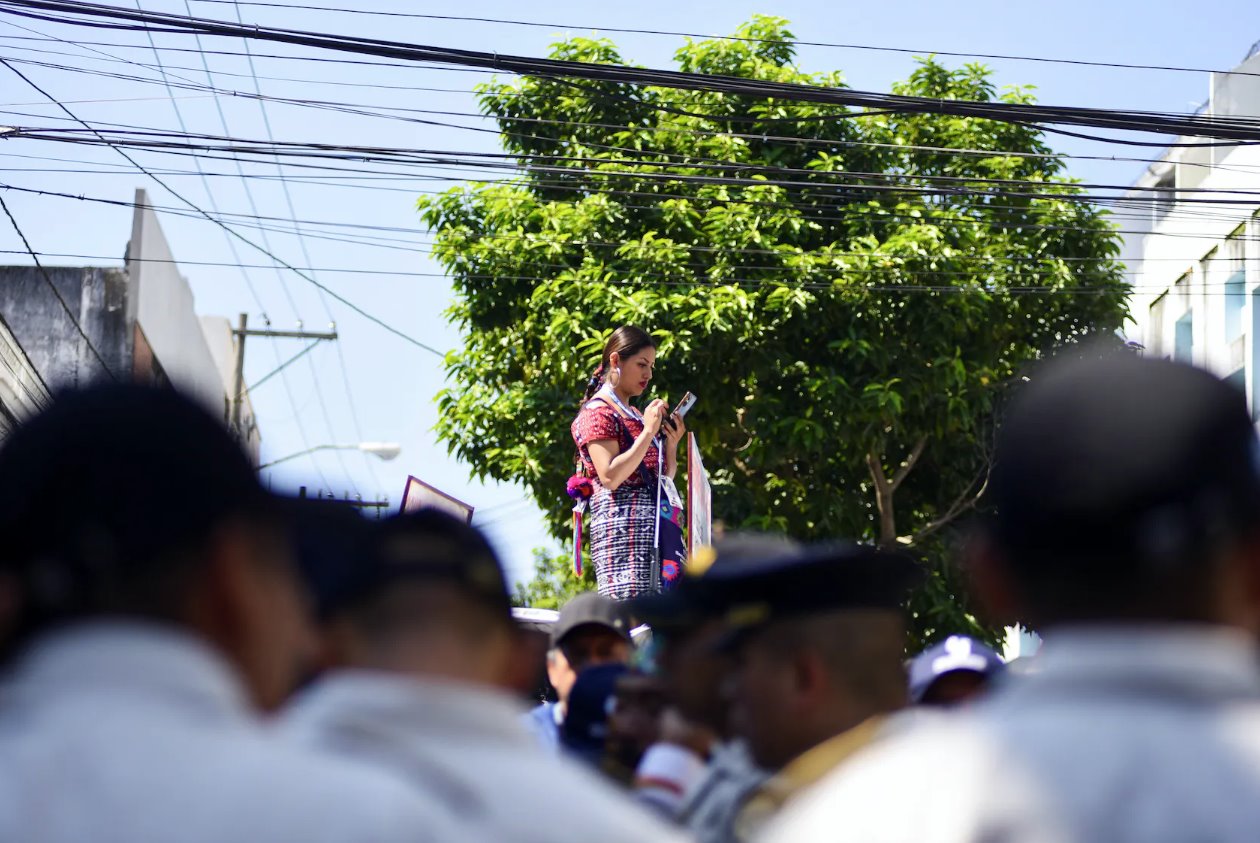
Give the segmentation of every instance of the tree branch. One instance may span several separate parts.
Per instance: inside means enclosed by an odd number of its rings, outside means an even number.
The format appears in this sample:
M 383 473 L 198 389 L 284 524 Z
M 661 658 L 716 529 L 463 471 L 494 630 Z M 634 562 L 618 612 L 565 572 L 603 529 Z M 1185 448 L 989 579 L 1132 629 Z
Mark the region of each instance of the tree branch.
M 895 516 L 893 509 L 893 490 L 884 470 L 879 456 L 872 452 L 867 454 L 866 459 L 867 465 L 875 487 L 877 509 L 880 517 L 880 526 L 879 545 L 886 547 L 896 542 Z
M 900 466 L 893 476 L 891 483 L 891 489 L 894 493 L 899 487 L 914 467 L 924 451 L 929 439 L 925 436 L 918 440 L 914 446 L 910 454 Z
M 991 465 L 987 463 L 981 471 L 964 489 L 962 493 L 956 498 L 941 516 L 930 522 L 912 536 L 898 538 L 897 543 L 905 545 L 914 545 L 953 521 L 965 512 L 975 507 L 979 502 L 987 489 Z M 977 481 L 981 483 L 980 488 L 972 495 L 970 490 L 975 487 Z

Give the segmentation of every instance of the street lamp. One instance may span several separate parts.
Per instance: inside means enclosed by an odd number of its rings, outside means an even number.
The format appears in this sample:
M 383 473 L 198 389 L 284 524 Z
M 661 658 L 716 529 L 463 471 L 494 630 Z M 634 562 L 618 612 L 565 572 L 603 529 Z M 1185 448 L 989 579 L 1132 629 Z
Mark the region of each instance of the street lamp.
M 391 460 L 397 457 L 401 451 L 401 445 L 394 442 L 363 442 L 356 444 L 326 444 L 313 447 L 258 466 L 260 470 L 310 454 L 317 451 L 328 450 L 355 450 L 374 455 L 383 460 Z

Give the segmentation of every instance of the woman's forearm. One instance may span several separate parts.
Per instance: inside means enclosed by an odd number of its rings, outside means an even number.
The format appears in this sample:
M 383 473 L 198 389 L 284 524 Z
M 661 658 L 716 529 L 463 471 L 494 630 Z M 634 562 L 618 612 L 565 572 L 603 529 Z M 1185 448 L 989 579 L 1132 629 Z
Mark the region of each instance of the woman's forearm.
M 611 491 L 617 488 L 634 474 L 642 463 L 651 444 L 653 438 L 644 431 L 635 441 L 630 450 L 618 454 L 609 463 L 606 469 L 598 472 L 601 485 Z

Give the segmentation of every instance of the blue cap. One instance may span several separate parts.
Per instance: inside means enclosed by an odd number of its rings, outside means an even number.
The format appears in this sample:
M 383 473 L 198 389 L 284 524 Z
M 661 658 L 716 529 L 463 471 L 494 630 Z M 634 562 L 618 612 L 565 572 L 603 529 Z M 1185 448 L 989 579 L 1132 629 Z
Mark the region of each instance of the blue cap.
M 618 679 L 629 670 L 623 664 L 606 664 L 588 668 L 578 675 L 570 695 L 564 722 L 561 727 L 561 743 L 565 749 L 591 764 L 598 764 L 603 754 L 608 734 L 608 721 L 614 698 Z
M 969 672 L 991 677 L 1004 672 L 1005 664 L 997 653 L 977 640 L 963 635 L 954 635 L 928 648 L 913 659 L 909 672 L 909 695 L 911 703 L 919 703 L 935 681 L 946 674 L 957 672 Z

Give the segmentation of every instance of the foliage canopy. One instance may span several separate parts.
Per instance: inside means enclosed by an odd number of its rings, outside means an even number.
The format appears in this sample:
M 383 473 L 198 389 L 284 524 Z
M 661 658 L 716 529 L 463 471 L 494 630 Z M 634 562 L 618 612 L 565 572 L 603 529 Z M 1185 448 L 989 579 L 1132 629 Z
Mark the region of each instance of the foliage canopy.
M 951 526 L 978 501 L 985 480 L 995 411 L 1025 365 L 1054 347 L 1121 327 L 1127 304 L 1116 233 L 1098 208 L 1085 202 L 1037 127 L 964 117 L 859 111 L 828 105 L 621 84 L 528 78 L 487 83 L 479 89 L 483 110 L 496 118 L 516 172 L 503 182 L 463 185 L 419 201 L 423 217 L 436 234 L 435 254 L 449 272 L 458 297 L 451 311 L 466 344 L 446 359 L 450 385 L 439 397 L 441 439 L 480 476 L 525 483 L 563 536 L 570 520 L 563 485 L 573 466 L 569 424 L 608 331 L 627 322 L 656 332 L 661 362 L 651 395 L 676 399 L 689 388 L 701 398 L 687 421 L 697 435 L 714 483 L 715 514 L 727 524 L 782 531 L 805 539 L 842 536 L 917 547 L 933 564 L 934 575 L 915 607 L 923 638 L 976 627 L 960 601 L 945 549 Z M 758 16 L 735 33 L 744 40 L 688 41 L 675 55 L 681 70 L 822 86 L 844 86 L 840 72 L 807 73 L 797 68 L 786 20 Z M 894 92 L 928 98 L 1030 102 L 1028 88 L 995 89 L 991 72 L 977 63 L 951 69 L 929 57 Z M 552 57 L 587 62 L 623 63 L 610 41 L 573 38 L 553 46 Z

